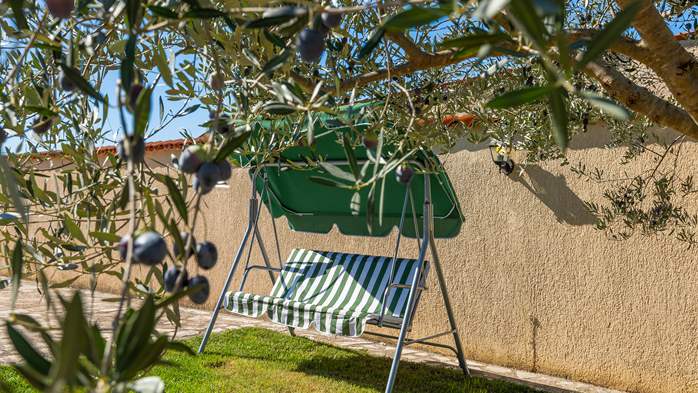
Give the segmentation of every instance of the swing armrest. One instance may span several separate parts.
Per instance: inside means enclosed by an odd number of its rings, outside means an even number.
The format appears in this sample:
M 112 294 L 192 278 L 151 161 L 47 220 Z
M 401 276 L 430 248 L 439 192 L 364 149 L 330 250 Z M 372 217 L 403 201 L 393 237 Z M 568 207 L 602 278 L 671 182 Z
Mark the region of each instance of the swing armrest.
M 253 265 L 249 266 L 244 270 L 249 271 L 255 269 L 265 270 L 277 272 L 281 272 L 282 270 L 281 268 L 269 267 L 262 265 Z
M 251 265 L 245 268 L 241 282 L 240 289 L 242 291 L 244 287 L 249 273 L 254 270 L 259 270 L 264 271 L 275 272 L 279 273 L 283 270 L 281 268 L 269 267 L 262 265 Z
M 385 303 L 381 308 L 380 312 L 373 317 L 376 325 L 380 327 L 386 326 L 389 327 L 395 327 L 399 328 L 401 323 L 402 319 L 392 317 L 385 314 L 386 310 Z M 390 283 L 386 288 L 384 292 L 384 299 L 387 298 L 387 293 L 392 289 L 410 289 L 411 285 L 404 284 Z M 423 283 L 418 285 L 416 289 L 418 293 L 420 293 L 428 288 L 425 287 Z

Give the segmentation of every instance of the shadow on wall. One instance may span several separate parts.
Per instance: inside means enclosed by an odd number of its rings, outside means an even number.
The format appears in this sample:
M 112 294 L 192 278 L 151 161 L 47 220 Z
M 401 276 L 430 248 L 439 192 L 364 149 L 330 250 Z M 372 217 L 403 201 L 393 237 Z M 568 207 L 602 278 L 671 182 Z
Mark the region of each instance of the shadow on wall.
M 554 213 L 558 221 L 564 223 L 577 226 L 592 225 L 596 222 L 595 218 L 588 210 L 581 199 L 569 188 L 563 175 L 554 175 L 537 166 L 529 166 L 524 169 L 524 174 L 519 176 L 518 171 L 511 175 L 512 180 L 520 183 L 528 190 L 532 193 Z
M 597 148 L 605 148 L 613 142 L 612 136 L 609 132 L 608 128 L 602 123 L 589 124 L 587 131 L 576 134 L 570 139 L 569 150 L 583 150 Z M 447 152 L 453 154 L 461 151 L 476 152 L 488 149 L 489 142 L 483 142 L 475 144 L 470 142 L 464 136 L 456 141 L 454 146 L 449 149 L 441 147 L 434 150 L 439 154 L 443 154 Z M 648 140 L 654 143 L 670 143 L 675 138 L 681 134 L 672 130 L 660 128 L 651 128 L 647 131 L 650 135 Z M 620 146 L 628 146 L 624 144 Z
M 603 148 L 612 142 L 611 136 L 606 128 L 601 124 L 594 124 L 589 126 L 588 131 L 574 135 L 571 139 L 569 146 L 570 150 L 582 150 L 594 148 Z M 454 146 L 448 149 L 442 147 L 434 149 L 438 154 L 442 154 L 446 152 L 453 154 L 461 151 L 476 152 L 489 149 L 489 142 L 473 143 L 469 142 L 464 136 L 456 141 Z M 667 137 L 668 130 L 654 130 L 654 134 L 658 136 L 664 136 L 663 140 L 670 142 L 672 138 Z
M 531 343 L 532 359 L 532 363 L 531 372 L 538 372 L 538 335 L 540 328 L 541 324 L 537 317 L 531 315 L 529 319 L 531 323 L 532 329 L 532 338 Z

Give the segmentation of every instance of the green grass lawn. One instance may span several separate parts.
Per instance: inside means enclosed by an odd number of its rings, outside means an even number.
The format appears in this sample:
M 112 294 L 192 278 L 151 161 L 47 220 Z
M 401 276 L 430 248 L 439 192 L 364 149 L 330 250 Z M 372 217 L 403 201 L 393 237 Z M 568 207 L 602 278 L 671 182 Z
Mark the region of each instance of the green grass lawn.
M 262 329 L 239 329 L 212 336 L 204 355 L 190 356 L 182 353 L 170 352 L 164 358 L 173 365 L 156 367 L 148 374 L 161 376 L 167 385 L 166 392 L 214 392 L 218 393 L 239 392 L 300 393 L 383 392 L 390 364 L 390 359 L 373 357 L 361 352 L 343 349 L 301 338 Z M 401 362 L 395 392 L 445 393 L 450 392 L 473 393 L 512 393 L 533 392 L 533 390 L 514 384 L 477 378 L 464 379 L 461 371 L 405 362 Z M 10 387 L 12 392 L 28 392 L 32 391 L 11 368 L 0 368 L 0 380 Z M 193 348 L 198 348 L 200 337 L 184 341 Z

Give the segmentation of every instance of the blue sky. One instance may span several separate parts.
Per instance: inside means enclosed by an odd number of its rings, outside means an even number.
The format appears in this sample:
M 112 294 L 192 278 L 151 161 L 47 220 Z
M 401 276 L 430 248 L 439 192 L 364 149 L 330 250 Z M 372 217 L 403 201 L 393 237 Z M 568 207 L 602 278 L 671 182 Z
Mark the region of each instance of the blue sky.
M 199 125 L 209 120 L 208 111 L 201 106 L 198 110 L 184 117 L 175 119 L 164 129 L 152 137 L 148 139 L 148 142 L 158 141 L 172 139 L 177 139 L 182 137 L 182 131 L 186 130 L 189 134 L 197 136 L 206 130 Z M 162 97 L 165 114 L 169 111 L 176 111 L 182 106 L 184 101 L 178 101 L 176 102 L 167 100 L 166 92 L 169 88 L 165 83 L 161 81 L 154 88 L 152 96 L 151 111 L 149 130 L 159 127 L 161 123 L 160 119 L 159 98 Z M 115 135 L 122 132 L 121 120 L 117 108 L 111 108 L 105 124 L 105 130 L 111 130 L 110 135 Z M 101 94 L 109 94 L 112 103 L 114 100 L 112 98 L 119 75 L 117 71 L 108 73 L 103 82 Z M 199 104 L 199 100 L 193 99 L 188 106 Z

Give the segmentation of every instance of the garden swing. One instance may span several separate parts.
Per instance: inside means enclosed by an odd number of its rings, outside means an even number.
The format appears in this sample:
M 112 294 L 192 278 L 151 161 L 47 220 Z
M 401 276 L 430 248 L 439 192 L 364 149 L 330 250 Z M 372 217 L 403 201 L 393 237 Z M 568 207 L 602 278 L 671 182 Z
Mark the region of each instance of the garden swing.
M 324 171 L 307 157 L 313 156 L 338 168 L 350 168 L 344 150 L 335 138 L 340 131 L 334 130 L 317 138 L 313 149 L 299 146 L 290 148 L 283 152 L 277 163 L 250 163 L 250 176 L 253 184 L 249 207 L 248 225 L 234 259 L 199 349 L 203 353 L 221 308 L 248 317 L 266 316 L 274 322 L 286 325 L 292 334 L 294 328 L 307 329 L 312 326 L 322 333 L 345 336 L 359 336 L 365 333 L 398 340 L 385 391 L 392 392 L 402 351 L 405 346 L 416 344 L 430 345 L 450 349 L 456 354 L 461 369 L 467 377 L 468 371 L 434 239 L 452 237 L 459 233 L 463 218 L 451 184 L 443 168 L 426 165 L 426 161 L 439 164 L 436 157 L 410 160 L 410 165 L 417 170 L 409 184 L 402 184 L 389 175 L 383 188 L 383 218 L 368 230 L 366 208 L 349 208 L 356 197 L 352 191 L 320 184 L 316 178 Z M 386 237 L 396 225 L 399 230 L 393 256 L 377 256 L 297 248 L 292 250 L 286 261 L 282 262 L 275 221 L 281 215 L 286 216 L 290 229 L 303 232 L 328 233 L 335 225 L 342 234 L 372 237 Z M 420 338 L 408 338 L 415 312 L 430 269 L 435 271 L 449 322 L 449 330 Z M 259 211 L 263 203 L 271 215 L 280 267 L 272 266 L 258 227 Z M 273 283 L 272 292 L 266 296 L 245 292 L 244 288 L 249 274 L 256 271 L 267 272 Z M 418 239 L 419 253 L 416 259 L 397 258 L 402 236 Z M 228 290 L 247 246 L 247 257 L 237 291 Z M 398 336 L 364 330 L 367 324 L 400 330 Z M 264 264 L 250 264 L 250 255 L 255 240 L 260 250 Z M 359 165 L 369 160 L 365 149 L 356 149 L 354 158 Z M 453 336 L 454 346 L 433 342 L 436 337 Z M 368 196 L 365 189 L 359 193 L 361 201 Z M 423 205 L 421 215 L 417 207 Z

